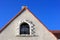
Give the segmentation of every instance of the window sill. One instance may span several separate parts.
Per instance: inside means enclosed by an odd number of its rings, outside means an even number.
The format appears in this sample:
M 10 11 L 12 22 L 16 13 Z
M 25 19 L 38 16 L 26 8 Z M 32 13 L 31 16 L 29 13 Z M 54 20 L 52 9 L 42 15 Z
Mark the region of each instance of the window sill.
M 17 35 L 17 37 L 38 37 L 38 35 Z

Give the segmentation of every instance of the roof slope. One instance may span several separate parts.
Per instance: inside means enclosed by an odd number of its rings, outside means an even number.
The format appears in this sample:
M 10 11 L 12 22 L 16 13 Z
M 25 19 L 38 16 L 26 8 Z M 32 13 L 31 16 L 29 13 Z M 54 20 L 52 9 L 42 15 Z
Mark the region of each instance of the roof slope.
M 52 32 L 59 40 L 60 38 L 60 30 L 50 30 L 50 32 Z
M 0 34 L 9 24 L 16 18 L 25 10 L 26 10 L 26 7 L 25 7 L 13 18 L 1 29 L 0 30 Z

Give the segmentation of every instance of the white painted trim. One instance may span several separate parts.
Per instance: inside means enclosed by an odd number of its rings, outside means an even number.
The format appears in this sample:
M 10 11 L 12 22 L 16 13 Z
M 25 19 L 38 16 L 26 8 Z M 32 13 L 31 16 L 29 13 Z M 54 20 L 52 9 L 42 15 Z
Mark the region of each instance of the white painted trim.
M 17 28 L 17 34 L 15 35 L 21 35 L 19 34 L 20 32 L 20 25 L 24 22 L 25 22 L 29 25 L 30 29 L 30 35 L 32 35 L 32 33 L 31 29 L 33 28 L 30 27 L 34 25 L 25 20 L 20 20 L 17 24 L 16 30 Z M 27 35 L 29 36 L 28 33 Z M 23 35 L 22 34 L 22 36 L 23 36 Z

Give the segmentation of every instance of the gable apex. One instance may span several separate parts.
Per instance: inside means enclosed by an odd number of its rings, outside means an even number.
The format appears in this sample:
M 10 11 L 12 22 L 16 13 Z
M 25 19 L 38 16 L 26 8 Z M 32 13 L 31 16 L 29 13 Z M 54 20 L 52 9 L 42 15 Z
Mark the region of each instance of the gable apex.
M 21 10 L 22 9 L 27 9 L 27 6 L 22 6 Z

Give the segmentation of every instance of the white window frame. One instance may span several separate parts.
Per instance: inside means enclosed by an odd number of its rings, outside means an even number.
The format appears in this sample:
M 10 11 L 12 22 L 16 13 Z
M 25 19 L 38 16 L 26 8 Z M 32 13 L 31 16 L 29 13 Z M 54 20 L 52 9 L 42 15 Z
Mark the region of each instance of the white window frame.
M 19 36 L 32 36 L 32 31 L 31 30 L 33 25 L 27 21 L 26 20 L 22 20 L 18 22 L 17 26 L 16 30 L 17 28 L 17 32 L 16 35 Z M 20 35 L 20 26 L 23 22 L 27 23 L 29 25 L 30 29 L 30 35 L 26 34 L 24 34 Z

